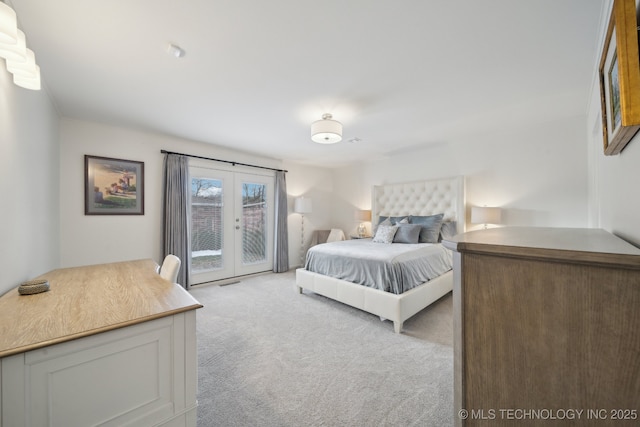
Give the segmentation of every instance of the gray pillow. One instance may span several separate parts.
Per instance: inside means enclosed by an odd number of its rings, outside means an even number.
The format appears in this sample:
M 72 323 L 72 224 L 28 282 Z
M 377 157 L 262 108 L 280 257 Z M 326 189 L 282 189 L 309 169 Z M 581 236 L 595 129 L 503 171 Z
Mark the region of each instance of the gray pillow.
M 440 241 L 443 239 L 448 239 L 458 234 L 457 231 L 457 222 L 455 221 L 446 221 L 442 223 L 442 224 L 440 232 Z
M 376 243 L 383 243 L 390 244 L 392 243 L 397 230 L 398 226 L 379 225 L 377 229 L 376 233 L 372 241 Z
M 378 224 L 381 225 L 386 221 L 388 220 L 390 223 L 390 225 L 395 225 L 399 223 L 409 223 L 409 218 L 406 216 L 386 217 L 388 216 L 379 216 L 379 220 Z
M 405 243 L 414 244 L 419 242 L 419 238 L 422 227 L 420 224 L 398 224 L 398 230 L 397 230 L 392 243 Z
M 420 232 L 419 243 L 438 243 L 440 231 L 444 214 L 439 214 L 428 216 L 411 216 L 410 221 L 413 224 L 419 224 L 423 227 Z

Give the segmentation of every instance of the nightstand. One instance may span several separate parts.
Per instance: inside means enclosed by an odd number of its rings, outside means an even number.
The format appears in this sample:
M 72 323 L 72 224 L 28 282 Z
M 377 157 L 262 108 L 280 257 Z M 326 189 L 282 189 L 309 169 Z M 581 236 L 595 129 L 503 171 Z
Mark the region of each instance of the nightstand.
M 373 236 L 369 235 L 360 236 L 356 234 L 353 234 L 349 236 L 351 240 L 352 239 L 359 239 L 370 238 Z

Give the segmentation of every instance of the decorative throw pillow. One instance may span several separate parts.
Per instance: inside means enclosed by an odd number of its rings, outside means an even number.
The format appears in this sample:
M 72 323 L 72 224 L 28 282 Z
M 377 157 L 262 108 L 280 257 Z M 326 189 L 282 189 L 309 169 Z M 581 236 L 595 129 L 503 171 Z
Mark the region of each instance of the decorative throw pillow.
M 410 222 L 409 217 L 405 216 L 394 216 L 396 217 L 379 216 L 379 225 L 396 225 L 400 223 L 408 223 Z
M 377 232 L 378 227 L 383 226 L 391 226 L 391 220 L 387 217 L 380 217 L 378 224 L 373 227 L 372 233 L 375 235 Z
M 385 225 L 383 226 L 388 226 L 395 225 L 391 223 L 391 219 L 388 217 L 383 217 L 381 216 L 379 221 L 378 226 Z
M 440 237 L 439 242 L 443 239 L 448 239 L 456 235 L 457 233 L 457 222 L 455 221 L 446 221 L 442 223 L 442 224 L 440 232 Z
M 376 233 L 372 241 L 378 243 L 383 243 L 388 244 L 392 243 L 397 230 L 398 226 L 379 225 L 377 229 Z
M 444 214 L 439 214 L 428 216 L 412 216 L 409 221 L 413 224 L 419 224 L 423 227 L 420 232 L 419 243 L 437 243 L 439 238 L 440 231 Z
M 373 232 L 374 236 L 377 231 L 377 227 L 381 225 L 391 226 L 392 225 L 396 225 L 400 223 L 409 223 L 409 218 L 400 216 L 399 217 L 395 217 L 379 216 L 379 220 L 378 224 L 374 227 Z
M 399 224 L 395 235 L 393 239 L 393 243 L 405 243 L 414 244 L 419 242 L 419 238 L 422 227 L 420 224 Z

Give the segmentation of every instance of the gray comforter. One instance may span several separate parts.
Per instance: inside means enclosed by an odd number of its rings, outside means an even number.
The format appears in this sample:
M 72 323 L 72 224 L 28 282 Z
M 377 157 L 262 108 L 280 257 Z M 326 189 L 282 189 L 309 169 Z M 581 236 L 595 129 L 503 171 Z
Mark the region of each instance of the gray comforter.
M 307 253 L 305 269 L 317 273 L 393 293 L 398 294 L 402 293 L 449 271 L 452 267 L 452 252 L 439 244 L 405 244 L 397 243 L 391 244 L 373 243 L 371 239 L 358 239 L 321 244 L 313 247 Z

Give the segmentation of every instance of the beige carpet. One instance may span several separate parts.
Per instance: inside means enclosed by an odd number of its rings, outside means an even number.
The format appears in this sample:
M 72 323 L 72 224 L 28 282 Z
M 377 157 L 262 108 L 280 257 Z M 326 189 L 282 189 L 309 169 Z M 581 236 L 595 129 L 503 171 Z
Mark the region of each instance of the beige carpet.
M 404 334 L 396 335 L 391 322 L 311 293 L 301 295 L 294 292 L 294 272 L 253 277 L 232 285 L 193 287 L 191 292 L 205 307 L 197 311 L 198 356 L 199 362 L 198 426 L 436 426 L 453 426 L 453 385 L 452 300 L 449 294 L 404 323 Z

